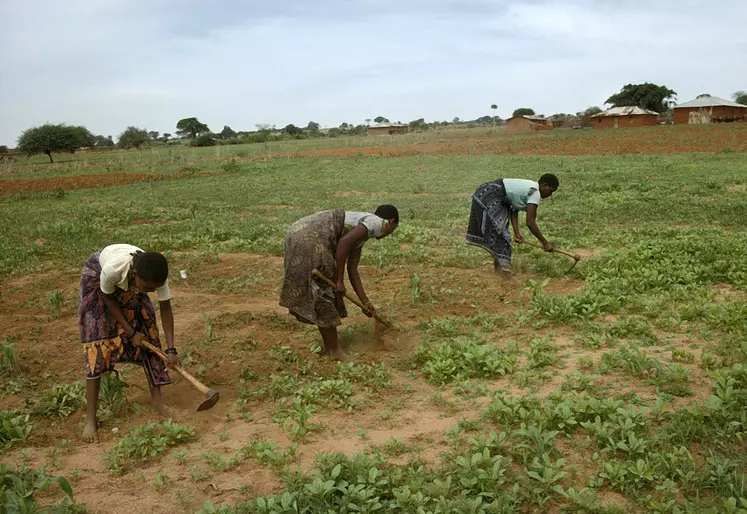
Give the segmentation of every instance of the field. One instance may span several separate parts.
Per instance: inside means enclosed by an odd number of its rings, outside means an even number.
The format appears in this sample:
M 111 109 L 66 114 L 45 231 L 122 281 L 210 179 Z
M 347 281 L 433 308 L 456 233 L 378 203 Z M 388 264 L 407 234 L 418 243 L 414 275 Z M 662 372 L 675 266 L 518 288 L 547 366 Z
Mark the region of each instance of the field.
M 0 324 L 0 477 L 7 505 L 32 499 L 40 505 L 62 505 L 61 511 L 119 512 L 360 512 L 445 513 L 558 512 L 614 513 L 747 512 L 747 124 L 594 131 L 557 131 L 517 135 L 482 130 L 207 148 L 172 148 L 56 156 L 57 164 L 44 163 L 46 156 L 0 165 Z M 174 384 L 163 390 L 170 419 L 153 414 L 142 370 L 124 365 L 102 385 L 100 444 L 80 442 L 85 403 L 77 321 L 78 282 L 81 264 L 91 252 L 117 241 L 165 252 L 170 262 L 177 345 L 183 366 L 222 394 L 214 409 L 195 413 L 201 396 L 173 371 Z M 340 366 L 321 357 L 318 332 L 297 322 L 277 305 L 284 236 L 290 223 L 307 214 L 331 208 L 371 210 L 383 202 L 398 205 L 402 220 L 394 236 L 365 244 L 360 274 L 376 307 L 398 327 L 376 339 L 371 322 L 351 305 L 340 335 L 356 364 Z M 570 258 L 527 247 L 515 248 L 515 280 L 505 283 L 494 276 L 489 255 L 463 243 L 472 190 L 483 182 L 501 177 L 537 178 L 547 171 L 559 175 L 561 189 L 539 209 L 539 224 L 553 245 L 580 254 L 584 259 L 569 273 Z

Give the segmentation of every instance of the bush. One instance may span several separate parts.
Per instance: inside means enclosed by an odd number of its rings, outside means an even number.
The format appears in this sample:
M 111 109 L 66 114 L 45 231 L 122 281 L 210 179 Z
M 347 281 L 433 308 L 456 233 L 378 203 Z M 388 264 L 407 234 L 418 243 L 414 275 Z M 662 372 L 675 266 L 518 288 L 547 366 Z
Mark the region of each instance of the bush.
M 147 131 L 130 125 L 119 137 L 118 144 L 119 148 L 127 149 L 134 148 L 139 149 L 144 145 L 150 142 L 150 137 Z
M 189 145 L 198 147 L 207 146 L 215 146 L 215 140 L 209 134 L 204 134 L 190 141 Z

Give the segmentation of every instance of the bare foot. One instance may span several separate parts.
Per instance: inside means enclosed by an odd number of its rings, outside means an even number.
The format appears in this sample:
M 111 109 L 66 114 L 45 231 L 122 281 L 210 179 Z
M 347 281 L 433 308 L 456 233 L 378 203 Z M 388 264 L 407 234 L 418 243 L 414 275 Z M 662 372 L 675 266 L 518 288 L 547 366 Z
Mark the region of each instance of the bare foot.
M 159 414 L 163 416 L 167 416 L 167 411 L 164 405 L 163 399 L 160 387 L 156 387 L 151 390 L 153 405 L 154 410 Z
M 168 412 L 165 406 L 164 406 L 162 398 L 153 402 L 153 409 L 160 415 L 166 417 L 168 414 Z
M 332 358 L 332 359 L 338 361 L 346 363 L 353 362 L 355 361 L 349 356 L 341 350 L 340 351 L 327 354 Z
M 87 422 L 84 428 L 82 436 L 81 436 L 83 441 L 88 443 L 99 442 L 99 438 L 97 429 L 95 421 L 94 423 Z

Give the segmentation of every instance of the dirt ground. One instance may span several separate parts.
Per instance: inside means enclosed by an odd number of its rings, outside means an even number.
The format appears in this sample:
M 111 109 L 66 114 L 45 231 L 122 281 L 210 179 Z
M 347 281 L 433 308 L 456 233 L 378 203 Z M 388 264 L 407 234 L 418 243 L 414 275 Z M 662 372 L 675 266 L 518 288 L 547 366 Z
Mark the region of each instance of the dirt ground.
M 165 388 L 164 395 L 171 419 L 180 424 L 195 425 L 197 440 L 181 447 L 189 451 L 188 464 L 201 462 L 200 454 L 208 450 L 229 458 L 249 442 L 266 438 L 288 448 L 293 443 L 272 418 L 275 405 L 270 399 L 248 404 L 254 420 L 248 423 L 232 414 L 237 398 L 237 377 L 248 368 L 262 378 L 278 371 L 278 364 L 266 352 L 281 345 L 291 346 L 316 373 L 332 373 L 336 365 L 308 350 L 319 337 L 315 331 L 298 323 L 277 304 L 283 258 L 248 254 L 221 254 L 216 262 L 207 259 L 189 271 L 189 280 L 171 286 L 176 323 L 176 347 L 182 349 L 191 341 L 193 362 L 185 367 L 194 374 L 203 366 L 202 380 L 220 392 L 221 400 L 211 411 L 196 412 L 201 395 L 173 371 L 174 384 Z M 418 324 L 430 317 L 471 316 L 478 311 L 505 316 L 501 337 L 520 339 L 528 335 L 514 321 L 516 312 L 528 299 L 523 286 L 532 276 L 521 275 L 506 283 L 491 273 L 453 268 L 423 269 L 418 273 L 434 293 L 427 303 L 414 304 L 408 300 L 410 274 L 404 270 L 384 271 L 378 268 L 361 268 L 371 296 L 380 306 L 380 311 L 396 320 L 397 331 L 385 333 L 379 341 L 372 340 L 371 331 L 362 330 L 347 348 L 359 363 L 386 363 L 393 371 L 393 387 L 375 400 L 374 405 L 352 413 L 322 408 L 313 419 L 323 426 L 299 445 L 293 465 L 310 471 L 317 453 L 338 451 L 350 454 L 381 444 L 394 437 L 409 443 L 425 442 L 421 456 L 436 466 L 447 447 L 445 432 L 460 421 L 475 419 L 488 399 L 484 397 L 457 404 L 450 390 L 443 391 L 444 402 L 432 401 L 435 387 L 407 372 L 400 364 L 411 356 L 423 336 Z M 99 444 L 86 444 L 79 439 L 84 414 L 82 410 L 63 420 L 38 420 L 24 455 L 12 450 L 3 457 L 15 464 L 25 463 L 74 476 L 75 496 L 94 513 L 157 511 L 165 513 L 192 512 L 206 500 L 232 504 L 282 489 L 277 475 L 255 460 L 246 460 L 234 470 L 212 474 L 204 480 L 195 481 L 188 465 L 178 463 L 169 452 L 154 462 L 146 463 L 120 477 L 111 476 L 102 457 L 133 426 L 161 418 L 150 410 L 148 391 L 130 387 L 127 396 L 135 408 L 116 422 L 101 427 Z M 39 394 L 55 383 L 69 383 L 84 377 L 77 325 L 76 299 L 79 276 L 77 268 L 63 271 L 45 271 L 6 282 L 4 296 L 7 309 L 0 320 L 0 333 L 17 335 L 17 360 Z M 602 352 L 579 350 L 562 329 L 551 333 L 564 358 L 562 367 L 536 393 L 542 396 L 558 388 L 567 374 L 577 370 L 578 357 L 597 359 Z M 204 286 L 212 280 L 233 277 L 236 269 L 261 266 L 265 277 L 249 294 L 210 293 Z M 546 290 L 550 294 L 568 294 L 582 289 L 582 281 L 566 278 L 551 281 Z M 50 317 L 45 306 L 48 291 L 66 290 L 66 300 L 60 314 Z M 123 364 L 120 368 L 127 382 L 145 389 L 145 380 L 140 369 Z M 343 325 L 365 326 L 371 322 L 349 304 L 350 317 Z M 500 388 L 520 394 L 527 392 L 505 378 L 491 383 L 491 390 Z M 440 293 L 441 285 L 457 283 L 471 291 L 470 295 Z M 0 408 L 20 407 L 24 399 L 8 395 L 0 401 Z M 153 485 L 158 473 L 168 473 L 169 483 L 159 490 Z M 54 450 L 64 438 L 72 441 L 65 451 L 55 454 Z M 206 314 L 211 320 L 212 338 L 206 339 Z M 360 429 L 368 431 L 366 440 L 359 436 Z M 387 305 L 397 305 L 396 313 L 387 309 Z M 238 350 L 237 343 L 252 341 Z M 211 471 L 202 461 L 202 470 Z
M 274 404 L 269 400 L 251 403 L 252 423 L 228 417 L 237 399 L 236 378 L 247 367 L 262 377 L 277 371 L 277 362 L 267 357 L 267 351 L 282 345 L 290 346 L 319 373 L 335 370 L 335 364 L 309 352 L 309 345 L 319 338 L 316 332 L 296 322 L 277 303 L 283 259 L 269 256 L 225 254 L 216 262 L 206 261 L 189 274 L 192 281 L 232 277 L 237 266 L 263 266 L 267 278 L 250 294 L 214 294 L 184 283 L 171 286 L 176 320 L 176 346 L 182 349 L 186 340 L 205 334 L 205 314 L 212 318 L 213 339 L 193 351 L 194 362 L 185 367 L 194 374 L 200 365 L 208 368 L 202 379 L 221 393 L 220 402 L 210 411 L 196 412 L 201 395 L 173 371 L 174 384 L 164 389 L 165 401 L 174 422 L 196 426 L 197 441 L 183 447 L 195 458 L 207 450 L 229 457 L 249 442 L 265 438 L 289 448 L 291 441 L 272 419 Z M 457 280 L 476 293 L 467 303 L 462 295 L 437 297 L 432 304 L 414 305 L 401 299 L 409 285 L 409 273 L 400 269 L 387 274 L 376 268 L 362 268 L 370 293 L 382 306 L 397 299 L 397 331 L 385 333 L 379 341 L 373 341 L 370 329 L 348 347 L 360 363 L 386 363 L 394 370 L 392 396 L 407 383 L 412 388 L 394 416 L 383 420 L 379 413 L 389 407 L 388 398 L 381 397 L 376 406 L 352 413 L 324 409 L 314 419 L 324 427 L 299 446 L 295 464 L 310 470 L 317 452 L 340 451 L 351 454 L 395 437 L 407 441 L 433 441 L 421 455 L 436 466 L 445 447 L 444 432 L 461 420 L 478 417 L 480 402 L 456 413 L 428 401 L 435 388 L 421 379 L 412 379 L 396 365 L 410 356 L 420 342 L 419 322 L 428 316 L 473 315 L 477 304 L 482 311 L 507 315 L 507 323 L 520 302 L 524 276 L 506 284 L 491 274 L 459 269 L 422 270 L 423 281 Z M 216 474 L 204 481 L 194 483 L 185 465 L 176 463 L 168 454 L 121 477 L 111 477 L 102 457 L 130 427 L 161 418 L 149 409 L 149 394 L 144 390 L 130 387 L 127 395 L 135 410 L 119 421 L 102 428 L 100 444 L 85 444 L 79 439 L 84 414 L 82 410 L 63 420 L 38 420 L 27 445 L 26 457 L 12 450 L 3 457 L 11 462 L 73 473 L 77 500 L 87 504 L 90 512 L 113 513 L 148 509 L 174 514 L 201 505 L 204 500 L 233 503 L 280 489 L 281 485 L 275 473 L 249 459 L 235 470 Z M 63 271 L 47 271 L 7 281 L 3 300 L 8 307 L 0 321 L 0 333 L 17 335 L 16 353 L 23 375 L 31 378 L 39 394 L 55 383 L 69 383 L 83 378 L 83 361 L 78 338 L 76 300 L 79 276 L 76 268 Z M 64 289 L 67 298 L 60 313 L 50 319 L 46 306 L 47 292 Z M 120 369 L 127 382 L 145 389 L 146 383 L 139 368 L 123 364 Z M 581 288 L 581 281 L 566 279 L 552 282 L 547 291 L 564 294 Z M 50 468 L 50 452 L 64 438 L 73 441 Z M 371 323 L 351 304 L 345 325 Z M 157 473 L 166 472 L 172 481 L 159 493 L 152 485 Z M 25 400 L 13 395 L 0 399 L 0 408 L 19 408 Z M 235 343 L 250 339 L 257 345 L 247 352 L 235 352 Z M 366 441 L 357 435 L 360 428 L 369 432 Z M 508 325 L 505 333 L 517 332 Z

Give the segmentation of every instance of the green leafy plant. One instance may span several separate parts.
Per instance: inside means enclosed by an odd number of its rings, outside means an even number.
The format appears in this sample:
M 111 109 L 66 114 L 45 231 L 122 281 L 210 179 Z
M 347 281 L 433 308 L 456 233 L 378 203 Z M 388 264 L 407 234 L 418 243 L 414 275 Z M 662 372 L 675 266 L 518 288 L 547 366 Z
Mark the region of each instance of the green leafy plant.
M 29 414 L 18 411 L 6 410 L 0 410 L 0 452 L 4 451 L 16 444 L 25 442 L 33 428 Z
M 66 417 L 77 411 L 81 407 L 85 401 L 85 386 L 83 381 L 79 381 L 71 384 L 62 385 L 56 384 L 42 396 L 34 409 L 36 415 L 48 417 Z
M 0 463 L 0 493 L 2 493 L 2 502 L 0 502 L 0 512 L 11 514 L 18 513 L 57 513 L 61 514 L 86 513 L 86 505 L 76 503 L 72 487 L 68 481 L 63 477 L 47 476 L 43 470 L 36 470 L 25 468 L 14 469 L 4 463 Z M 47 506 L 43 507 L 38 502 L 35 495 L 48 489 L 52 485 L 57 485 L 66 496 L 61 502 L 51 506 L 47 502 Z
M 150 422 L 133 428 L 127 435 L 118 441 L 110 451 L 106 454 L 104 459 L 108 469 L 114 474 L 120 474 L 124 472 L 128 464 L 153 459 L 165 452 L 168 447 L 192 441 L 196 437 L 194 427 L 178 425 L 169 419 L 161 423 Z
M 441 385 L 456 380 L 471 378 L 493 378 L 505 375 L 515 365 L 515 360 L 496 347 L 477 339 L 463 339 L 459 338 L 450 343 L 432 344 L 421 345 L 415 353 L 413 357 L 414 362 L 422 366 L 423 374 L 434 384 Z

